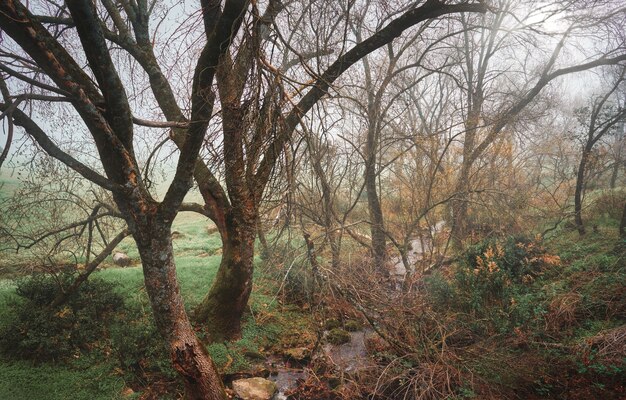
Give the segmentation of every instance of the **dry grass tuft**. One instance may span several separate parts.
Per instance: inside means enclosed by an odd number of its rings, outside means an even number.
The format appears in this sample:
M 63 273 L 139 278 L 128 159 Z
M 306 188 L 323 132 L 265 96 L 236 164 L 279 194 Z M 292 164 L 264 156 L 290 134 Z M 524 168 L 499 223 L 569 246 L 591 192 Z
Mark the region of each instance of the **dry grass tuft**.
M 626 360 L 626 324 L 615 328 L 601 332 L 596 335 L 587 339 L 581 347 L 584 359 L 589 359 L 593 350 L 595 350 L 595 354 L 596 360 L 604 363 L 617 364 L 615 365 L 625 364 L 624 360 Z
M 565 328 L 571 327 L 576 321 L 576 317 L 582 298 L 581 294 L 574 292 L 568 292 L 556 297 L 550 302 L 547 315 L 545 317 L 546 330 L 557 332 Z

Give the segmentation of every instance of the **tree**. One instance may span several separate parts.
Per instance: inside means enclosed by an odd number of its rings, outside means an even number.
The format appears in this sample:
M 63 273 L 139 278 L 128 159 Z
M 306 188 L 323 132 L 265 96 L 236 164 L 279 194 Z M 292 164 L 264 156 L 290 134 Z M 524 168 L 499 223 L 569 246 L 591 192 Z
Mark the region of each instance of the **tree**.
M 23 130 L 49 154 L 97 186 L 112 193 L 114 201 L 139 249 L 147 291 L 159 332 L 168 343 L 173 364 L 184 380 L 188 398 L 224 398 L 222 383 L 206 351 L 195 335 L 185 311 L 177 281 L 170 227 L 194 178 L 206 203 L 202 207 L 190 207 L 209 217 L 217 226 L 223 241 L 223 258 L 212 288 L 195 313 L 197 319 L 209 323 L 215 339 L 232 338 L 239 334 L 241 316 L 245 309 L 252 285 L 254 243 L 260 200 L 286 144 L 303 117 L 328 91 L 335 80 L 363 57 L 390 42 L 413 26 L 427 20 L 458 12 L 487 12 L 483 4 L 448 4 L 430 0 L 420 6 L 410 5 L 386 25 L 327 64 L 323 63 L 311 83 L 299 88 L 294 96 L 286 96 L 284 74 L 292 62 L 288 59 L 277 69 L 263 53 L 262 47 L 274 45 L 278 39 L 267 34 L 285 7 L 280 1 L 269 1 L 261 13 L 257 4 L 243 0 L 201 1 L 204 43 L 196 60 L 189 99 L 190 111 L 186 116 L 156 56 L 149 23 L 156 3 L 103 0 L 100 6 L 89 0 L 72 0 L 62 7 L 26 5 L 10 0 L 0 4 L 0 29 L 13 40 L 3 47 L 1 68 L 19 90 L 25 85 L 34 90 L 16 95 L 7 90 L 3 90 L 2 116 Z M 151 194 L 137 156 L 135 142 L 136 124 L 156 129 L 171 128 L 171 138 L 180 151 L 174 176 L 161 202 Z M 72 117 L 80 119 L 97 151 L 99 165 L 91 166 L 65 151 L 43 124 L 20 108 L 25 103 L 69 104 Z M 167 122 L 146 121 L 134 115 L 128 95 L 138 89 L 122 72 L 119 53 L 124 51 L 143 69 L 155 101 Z M 198 158 L 208 127 L 221 129 L 223 163 L 215 169 Z M 310 6 L 292 2 L 292 10 L 311 12 Z M 213 118 L 215 102 L 221 107 L 219 125 Z M 340 22 L 349 15 L 340 14 L 335 22 Z M 298 60 L 306 59 L 305 55 L 295 53 Z M 283 40 L 286 49 L 291 42 Z
M 460 24 L 467 28 L 464 35 L 453 52 L 462 59 L 460 71 L 452 70 L 447 72 L 463 92 L 463 115 L 464 133 L 461 164 L 456 184 L 457 200 L 453 210 L 453 235 L 458 243 L 468 235 L 468 210 L 472 185 L 472 175 L 475 164 L 506 128 L 512 126 L 520 116 L 538 97 L 551 82 L 560 77 L 606 65 L 615 65 L 626 60 L 622 42 L 611 43 L 599 53 L 588 56 L 585 62 L 569 66 L 560 66 L 562 56 L 571 38 L 577 35 L 585 36 L 590 26 L 609 26 L 622 18 L 619 6 L 581 2 L 574 7 L 571 3 L 555 4 L 554 12 L 563 14 L 563 18 L 569 25 L 563 33 L 541 32 L 541 24 L 552 17 L 552 13 L 541 7 L 526 3 L 522 5 L 509 0 L 497 1 L 496 12 L 482 16 L 462 15 Z M 536 74 L 528 74 L 529 63 L 533 63 Z M 541 38 L 546 38 L 545 42 L 552 44 L 552 48 L 545 48 Z M 506 53 L 512 48 L 520 51 L 515 55 Z M 546 54 L 547 59 L 537 58 L 536 54 Z M 581 10 L 585 10 L 586 16 L 580 16 Z M 561 37 L 555 44 L 554 37 Z M 527 54 L 523 58 L 518 54 Z
M 626 78 L 626 68 L 622 67 L 610 88 L 604 95 L 600 96 L 594 100 L 591 106 L 580 109 L 576 112 L 580 123 L 585 129 L 585 133 L 583 141 L 581 158 L 577 170 L 574 200 L 574 214 L 576 227 L 580 236 L 584 236 L 586 232 L 582 217 L 583 197 L 585 186 L 585 179 L 588 165 L 590 161 L 594 147 L 604 136 L 614 131 L 623 122 L 626 117 L 626 108 L 611 102 L 612 98 L 617 90 L 623 86 L 624 79 Z
M 172 247 L 171 224 L 190 186 L 194 168 L 213 109 L 211 89 L 219 58 L 225 54 L 239 29 L 243 13 L 248 5 L 246 1 L 227 1 L 219 18 L 212 18 L 207 7 L 203 8 L 207 42 L 198 58 L 193 82 L 191 119 L 177 165 L 175 176 L 163 200 L 159 203 L 148 193 L 135 155 L 133 139 L 134 128 L 132 112 L 128 100 L 127 89 L 114 63 L 94 4 L 89 1 L 67 1 L 67 7 L 95 82 L 81 67 L 79 63 L 62 44 L 42 23 L 43 18 L 39 18 L 18 1 L 3 2 L 0 6 L 0 27 L 16 44 L 23 53 L 11 53 L 16 58 L 30 57 L 29 63 L 36 65 L 55 86 L 35 81 L 31 83 L 69 101 L 94 140 L 105 176 L 60 149 L 37 122 L 20 109 L 7 90 L 3 91 L 4 102 L 0 106 L 3 112 L 9 115 L 13 123 L 22 128 L 48 153 L 97 185 L 112 192 L 116 204 L 123 216 L 136 243 L 141 256 L 146 288 L 150 300 L 158 330 L 168 344 L 173 365 L 184 380 L 188 398 L 221 399 L 225 397 L 221 380 L 206 350 L 196 336 L 186 315 L 177 280 Z M 147 11 L 148 2 L 140 1 L 129 8 L 139 13 Z
M 224 246 L 222 262 L 216 278 L 208 294 L 195 311 L 195 318 L 213 327 L 213 337 L 217 339 L 235 337 L 239 334 L 241 317 L 247 304 L 252 285 L 253 255 L 255 232 L 255 224 L 258 219 L 259 201 L 270 178 L 273 169 L 296 128 L 307 113 L 328 91 L 337 78 L 358 61 L 400 36 L 405 30 L 426 20 L 460 12 L 486 12 L 486 6 L 479 4 L 447 4 L 437 1 L 428 1 L 418 7 L 411 6 L 369 37 L 356 43 L 352 48 L 338 55 L 327 66 L 319 65 L 312 84 L 297 88 L 293 96 L 286 96 L 284 90 L 287 80 L 283 77 L 285 67 L 292 63 L 282 61 L 282 68 L 267 64 L 267 60 L 254 58 L 261 52 L 262 31 L 252 31 L 249 37 L 250 45 L 240 45 L 238 53 L 219 68 L 218 87 L 222 109 L 222 129 L 224 136 L 224 170 L 226 190 L 212 178 L 207 185 L 196 175 L 210 217 L 220 229 Z M 273 73 L 271 83 L 265 86 L 243 79 L 262 64 Z M 271 7 L 271 2 L 261 21 L 272 21 L 278 16 L 280 9 Z M 349 15 L 330 13 L 334 22 L 328 26 L 334 27 Z M 327 54 L 328 48 L 313 48 L 313 54 Z M 294 105 L 288 110 L 276 105 L 277 101 L 283 104 L 289 102 Z M 302 26 L 289 27 L 291 32 L 298 32 Z M 313 32 L 327 25 L 310 26 Z M 315 10 L 315 14 L 327 16 L 327 12 Z M 296 59 L 305 59 L 304 55 L 295 53 Z M 251 115 L 250 109 L 260 111 Z M 305 19 L 297 19 L 299 25 Z M 258 107 L 247 107 L 255 103 Z M 252 121 L 242 125 L 241 121 Z M 289 40 L 284 46 L 289 48 Z M 256 94 L 253 99 L 248 94 Z M 299 95 L 298 101 L 293 97 Z M 254 42 L 256 47 L 250 48 Z
M 620 237 L 623 239 L 626 239 L 626 201 L 623 208 L 621 220 L 619 228 Z

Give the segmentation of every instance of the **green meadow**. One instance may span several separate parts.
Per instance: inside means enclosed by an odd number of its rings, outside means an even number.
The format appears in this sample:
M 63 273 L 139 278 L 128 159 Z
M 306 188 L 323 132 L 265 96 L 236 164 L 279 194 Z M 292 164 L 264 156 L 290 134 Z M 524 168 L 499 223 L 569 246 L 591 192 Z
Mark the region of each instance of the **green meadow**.
M 71 399 L 82 400 L 132 398 L 139 396 L 143 387 L 150 383 L 148 379 L 161 380 L 176 387 L 176 374 L 170 369 L 168 357 L 163 351 L 156 349 L 161 345 L 154 329 L 148 298 L 144 289 L 142 270 L 132 238 L 127 238 L 116 249 L 124 252 L 134 260 L 130 267 L 121 268 L 114 266 L 111 257 L 106 260 L 101 269 L 93 273 L 90 279 L 100 279 L 112 284 L 116 293 L 124 298 L 124 309 L 107 330 L 110 336 L 100 339 L 91 351 L 78 353 L 71 361 L 38 364 L 27 361 L 0 358 L 0 399 L 43 399 L 52 400 Z M 208 349 L 222 373 L 231 373 L 250 368 L 261 357 L 260 353 L 275 344 L 285 322 L 295 317 L 288 311 L 276 313 L 277 302 L 273 301 L 275 288 L 271 282 L 256 272 L 254 289 L 241 340 L 227 344 L 218 343 L 210 345 Z M 206 218 L 190 213 L 181 213 L 173 224 L 175 251 L 178 277 L 188 312 L 201 300 L 207 292 L 219 266 L 221 255 L 221 242 L 218 233 L 209 233 L 210 222 Z M 15 300 L 16 279 L 0 279 L 0 326 L 7 316 L 10 303 Z M 123 366 L 133 365 L 135 361 L 146 364 L 151 373 L 139 378 Z M 148 341 L 154 349 L 144 349 L 145 354 L 137 352 Z M 121 348 L 125 354 L 119 354 Z

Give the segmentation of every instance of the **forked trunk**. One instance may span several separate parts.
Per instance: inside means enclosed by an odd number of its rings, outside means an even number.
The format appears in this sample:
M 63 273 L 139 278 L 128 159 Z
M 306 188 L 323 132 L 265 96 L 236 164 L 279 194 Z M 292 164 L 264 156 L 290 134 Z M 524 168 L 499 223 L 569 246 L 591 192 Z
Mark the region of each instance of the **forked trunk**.
M 208 400 L 222 400 L 226 398 L 223 385 L 219 375 L 203 344 L 197 338 L 186 313 L 178 284 L 172 246 L 170 226 L 153 222 L 146 226 L 137 226 L 134 235 L 142 261 L 146 290 L 150 299 L 158 331 L 167 342 L 172 364 L 183 379 L 187 399 Z
M 254 255 L 254 244 L 256 233 L 255 218 L 245 218 L 250 222 L 238 221 L 231 217 L 227 223 L 226 231 L 222 233 L 223 250 L 220 266 L 212 286 L 207 295 L 194 311 L 195 320 L 204 324 L 209 331 L 211 340 L 215 342 L 240 338 L 241 333 L 241 321 L 247 306 L 252 287 L 252 283 Z

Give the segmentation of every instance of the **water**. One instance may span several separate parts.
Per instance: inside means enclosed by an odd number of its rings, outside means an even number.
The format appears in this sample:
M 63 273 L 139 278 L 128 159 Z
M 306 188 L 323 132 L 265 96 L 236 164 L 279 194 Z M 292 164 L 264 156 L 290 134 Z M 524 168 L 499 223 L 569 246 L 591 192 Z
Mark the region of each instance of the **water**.
M 268 379 L 275 382 L 277 386 L 277 391 L 272 400 L 287 400 L 286 392 L 297 387 L 299 382 L 305 380 L 308 375 L 306 370 L 290 368 L 283 366 L 278 366 L 274 374 L 271 374 Z
M 445 221 L 440 221 L 430 228 L 431 236 L 425 236 L 422 238 L 413 238 L 409 243 L 410 250 L 408 251 L 407 258 L 410 269 L 413 268 L 417 262 L 423 259 L 425 255 L 430 253 L 433 247 L 431 239 L 433 237 L 440 232 L 441 232 L 445 224 Z M 404 264 L 400 255 L 399 255 L 390 259 L 391 271 L 392 276 L 396 282 L 397 289 L 401 288 L 408 272 Z
M 327 344 L 322 347 L 322 352 L 332 364 L 334 364 L 338 372 L 349 373 L 354 373 L 368 368 L 374 365 L 373 361 L 369 358 L 366 346 L 366 340 L 375 333 L 370 328 L 365 328 L 364 330 L 355 332 L 350 332 L 350 341 L 344 344 L 338 345 Z M 308 376 L 307 369 L 293 368 L 278 358 L 271 358 L 267 361 L 271 368 L 272 372 L 268 378 L 276 383 L 278 389 L 272 400 L 287 400 L 286 392 L 297 387 L 300 382 L 304 381 Z
M 323 351 L 326 356 L 337 368 L 343 372 L 354 372 L 371 367 L 373 363 L 368 355 L 366 347 L 366 339 L 374 333 L 371 329 L 366 328 L 362 331 L 350 332 L 351 339 L 350 342 L 340 345 L 327 344 L 323 346 Z

